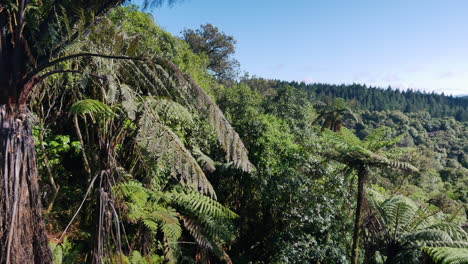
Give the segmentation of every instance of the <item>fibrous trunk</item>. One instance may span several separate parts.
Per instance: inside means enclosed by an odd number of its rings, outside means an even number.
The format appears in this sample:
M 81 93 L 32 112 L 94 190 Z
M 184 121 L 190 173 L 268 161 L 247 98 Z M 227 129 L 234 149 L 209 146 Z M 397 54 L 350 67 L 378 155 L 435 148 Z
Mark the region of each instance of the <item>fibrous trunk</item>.
M 367 168 L 363 166 L 359 168 L 358 173 L 358 180 L 357 199 L 355 216 L 354 227 L 353 237 L 352 254 L 352 264 L 358 264 L 359 242 L 360 238 L 360 234 L 362 222 L 362 209 L 364 201 L 365 193 L 364 184 L 366 180 L 367 174 Z
M 34 146 L 34 141 L 26 107 L 8 104 L 2 104 L 0 108 L 0 222 L 0 260 L 1 264 L 20 263 L 36 264 L 43 263 L 53 263 L 44 224 L 41 213 L 41 207 Z

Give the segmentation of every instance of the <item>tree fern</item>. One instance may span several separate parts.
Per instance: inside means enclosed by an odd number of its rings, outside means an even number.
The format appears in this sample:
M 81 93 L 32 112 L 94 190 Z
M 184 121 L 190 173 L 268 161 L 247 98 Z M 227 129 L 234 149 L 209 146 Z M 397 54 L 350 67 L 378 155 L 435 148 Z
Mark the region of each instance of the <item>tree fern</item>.
M 369 230 L 366 235 L 373 238 L 365 239 L 371 243 L 377 245 L 380 252 L 387 256 L 387 263 L 394 263 L 410 261 L 404 257 L 412 252 L 413 255 L 422 247 L 468 247 L 467 233 L 457 224 L 446 222 L 438 214 L 428 210 L 423 206 L 419 206 L 409 199 L 402 196 L 395 196 L 383 201 L 374 201 L 374 195 L 369 195 L 371 207 L 378 212 L 377 220 L 381 225 L 380 229 Z
M 199 164 L 190 150 L 199 147 L 186 144 L 176 133 L 175 126 L 193 126 L 192 112 L 206 119 L 212 126 L 222 147 L 226 153 L 226 160 L 231 162 L 237 167 L 246 171 L 252 171 L 253 167 L 248 160 L 248 153 L 239 137 L 210 96 L 174 64 L 167 60 L 146 52 L 135 39 L 129 38 L 106 19 L 99 27 L 93 29 L 87 40 L 62 52 L 64 56 L 77 50 L 91 54 L 98 51 L 110 54 L 121 54 L 127 56 L 146 56 L 147 59 L 114 60 L 95 56 L 74 57 L 72 63 L 60 65 L 61 69 L 73 66 L 74 71 L 81 77 L 69 79 L 70 97 L 75 103 L 70 107 L 71 113 L 77 116 L 76 129 L 78 134 L 83 134 L 83 152 L 89 156 L 91 171 L 101 172 L 98 189 L 105 200 L 98 200 L 98 208 L 106 208 L 99 214 L 106 226 L 120 227 L 119 218 L 122 218 L 129 224 L 135 224 L 149 232 L 154 237 L 158 234 L 163 237 L 167 258 L 176 263 L 179 249 L 178 239 L 182 236 L 181 214 L 179 210 L 204 229 L 205 235 L 212 241 L 221 236 L 215 234 L 224 230 L 214 227 L 222 221 L 233 218 L 235 214 L 214 201 L 215 193 Z M 112 239 L 120 240 L 119 234 L 106 227 L 106 231 L 101 233 L 99 241 L 107 242 L 106 254 L 110 256 L 113 248 Z M 201 161 L 209 161 L 208 156 L 201 151 L 195 156 Z M 88 126 L 88 116 L 101 121 L 95 126 Z M 114 203 L 124 213 L 118 217 Z M 145 186 L 137 181 L 145 182 Z M 169 174 L 172 178 L 166 179 Z M 158 178 L 155 182 L 152 178 Z
M 125 200 L 127 211 L 126 216 L 134 223 L 141 222 L 147 230 L 155 234 L 162 232 L 166 247 L 166 256 L 174 262 L 177 258 L 179 249 L 178 242 L 182 234 L 182 226 L 190 233 L 199 246 L 215 253 L 218 257 L 223 258 L 225 253 L 217 243 L 230 240 L 231 236 L 226 236 L 230 231 L 223 227 L 222 221 L 235 218 L 237 215 L 217 202 L 208 197 L 196 192 L 182 193 L 184 192 L 160 192 L 143 187 L 141 183 L 134 181 L 128 181 L 130 182 L 117 184 L 114 189 L 117 198 Z

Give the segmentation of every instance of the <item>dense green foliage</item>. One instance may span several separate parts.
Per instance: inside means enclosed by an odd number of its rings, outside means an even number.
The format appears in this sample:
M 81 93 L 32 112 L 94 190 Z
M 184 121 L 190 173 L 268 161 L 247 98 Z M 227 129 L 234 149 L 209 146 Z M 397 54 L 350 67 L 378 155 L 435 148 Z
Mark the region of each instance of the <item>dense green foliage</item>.
M 289 85 L 305 91 L 308 98 L 313 99 L 327 97 L 337 97 L 356 102 L 356 109 L 373 111 L 394 110 L 406 113 L 426 111 L 433 117 L 453 117 L 459 121 L 468 121 L 468 97 L 459 97 L 447 96 L 443 94 L 429 93 L 418 91 L 393 89 L 389 87 L 386 89 L 357 84 L 349 84 L 336 85 L 320 83 L 307 84 L 303 82 L 289 82 L 273 80 L 263 80 L 261 79 L 256 81 L 248 80 L 249 83 L 256 82 L 264 82 L 268 83 L 267 87 L 274 88 Z M 264 85 L 260 85 L 259 91 L 266 91 Z
M 197 54 L 207 56 L 209 60 L 207 67 L 207 69 L 213 73 L 215 77 L 222 80 L 225 79 L 232 79 L 236 78 L 238 74 L 239 62 L 232 57 L 235 51 L 236 40 L 231 36 L 229 36 L 222 32 L 219 32 L 219 29 L 211 24 L 201 25 L 200 29 L 194 30 L 190 29 L 186 29 L 182 32 L 183 40 L 187 42 L 192 50 Z
M 467 104 L 464 100 L 439 95 L 368 88 L 359 85 L 347 86 L 290 83 L 253 78 L 234 82 L 209 66 L 215 58 L 159 28 L 150 16 L 131 6 L 115 9 L 72 46 L 59 52 L 64 56 L 78 51 L 127 56 L 134 59 L 120 60 L 97 57 L 76 58 L 59 64 L 56 69 L 73 69 L 80 72 L 51 76 L 35 90 L 31 106 L 36 124 L 34 132 L 47 226 L 55 263 L 90 263 L 92 248 L 102 249 L 103 263 L 351 263 L 357 193 L 362 193 L 362 220 L 357 221 L 362 242 L 358 248 L 360 263 L 418 263 L 429 256 L 434 256 L 434 261 L 444 261 L 449 252 L 458 252 L 463 259 L 468 236 L 462 226 L 466 221 L 468 173 L 468 123 L 459 121 L 466 120 Z M 366 171 L 365 189 L 358 189 L 358 175 Z M 202 31 L 185 31 L 202 36 Z

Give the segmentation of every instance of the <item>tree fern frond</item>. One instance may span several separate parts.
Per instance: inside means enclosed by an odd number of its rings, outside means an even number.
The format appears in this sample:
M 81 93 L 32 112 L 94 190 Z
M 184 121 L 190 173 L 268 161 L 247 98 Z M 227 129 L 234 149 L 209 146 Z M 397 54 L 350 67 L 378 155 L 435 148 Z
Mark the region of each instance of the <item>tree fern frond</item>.
M 96 117 L 109 118 L 113 116 L 114 116 L 114 111 L 107 105 L 96 100 L 92 99 L 86 99 L 77 102 L 73 104 L 70 110 L 71 113 L 76 115 L 81 114 L 81 115 L 88 114 L 95 115 Z
M 162 159 L 168 161 L 171 167 L 171 174 L 175 177 L 180 176 L 183 184 L 203 193 L 208 194 L 214 197 L 216 196 L 214 191 L 206 176 L 201 168 L 189 151 L 185 147 L 175 133 L 169 128 L 158 121 L 158 117 L 150 111 L 145 111 L 139 122 L 139 128 L 136 140 L 140 148 L 144 150 L 147 156 L 152 159 L 157 160 Z
M 384 126 L 379 128 L 372 130 L 370 134 L 365 138 L 363 142 L 367 148 L 373 151 L 376 151 L 386 147 L 391 146 L 401 141 L 401 136 L 389 138 L 389 132 L 390 128 Z
M 192 236 L 200 247 L 213 253 L 220 259 L 225 260 L 229 262 L 229 257 L 224 250 L 221 245 L 218 244 L 214 241 L 219 241 L 218 237 L 209 232 L 209 230 L 215 229 L 221 225 L 214 223 L 207 224 L 205 223 L 200 223 L 182 215 L 178 216 L 182 219 L 184 226 L 187 230 Z
M 124 197 L 128 199 L 132 202 L 142 206 L 144 205 L 149 197 L 146 190 L 142 185 L 140 182 L 134 181 L 129 181 L 124 183 L 120 183 L 113 187 L 113 190 L 116 197 Z
M 188 109 L 176 102 L 164 98 L 158 97 L 160 98 L 146 98 L 146 100 L 156 112 L 160 117 L 163 120 L 170 124 L 174 124 L 193 125 L 194 121 L 192 114 L 188 110 Z
M 452 238 L 450 236 L 447 232 L 440 230 L 421 230 L 411 233 L 407 234 L 402 237 L 402 241 L 404 241 L 410 244 L 423 244 L 427 245 L 427 243 L 437 242 L 437 241 L 449 243 L 453 242 Z
M 200 164 L 204 171 L 210 172 L 210 173 L 215 171 L 216 170 L 215 163 L 212 159 L 201 151 L 199 147 L 194 147 L 192 151 L 196 158 L 197 158 L 197 162 Z
M 464 264 L 468 263 L 468 248 L 460 248 L 440 247 L 423 247 L 421 250 L 429 255 L 436 264 Z
M 135 120 L 136 114 L 140 104 L 140 99 L 139 101 L 135 93 L 128 85 L 122 84 L 118 87 L 120 88 L 120 93 L 122 98 L 121 101 L 122 108 L 126 111 L 126 115 L 132 120 Z
M 155 232 L 157 231 L 159 226 L 158 225 L 156 222 L 150 219 L 142 219 L 142 222 L 147 229 L 152 231 Z
M 437 241 L 433 240 L 435 241 L 416 241 L 411 244 L 418 246 L 416 247 L 423 247 L 421 246 L 430 247 L 442 247 L 461 248 L 468 248 L 468 241 Z
M 205 236 L 202 232 L 203 228 L 199 226 L 196 222 L 189 218 L 185 217 L 181 215 L 180 218 L 182 219 L 183 223 L 184 226 L 187 230 L 192 236 L 194 238 L 198 245 L 205 249 L 212 250 L 213 252 L 214 248 L 212 244 Z
M 438 223 L 433 225 L 432 225 L 425 228 L 425 229 L 430 230 L 440 230 L 446 232 L 453 240 L 468 241 L 468 234 L 463 228 L 456 224 L 450 223 Z
M 212 199 L 206 196 L 193 192 L 187 194 L 178 192 L 174 192 L 167 195 L 173 203 L 181 207 L 185 210 L 189 212 L 193 213 L 197 215 L 204 215 L 212 217 L 216 219 L 233 219 L 239 216 L 219 203 Z
M 403 196 L 396 196 L 387 200 L 381 204 L 381 213 L 383 213 L 383 218 L 385 222 L 386 227 L 390 230 L 391 235 L 396 239 L 399 234 L 406 232 L 406 228 L 411 222 L 415 216 L 417 211 L 417 206 L 412 201 L 407 198 Z
M 207 117 L 212 127 L 215 129 L 218 140 L 226 153 L 226 159 L 233 162 L 239 168 L 248 172 L 254 170 L 254 166 L 250 162 L 248 158 L 248 152 L 239 136 L 229 123 L 222 112 L 216 104 L 204 90 L 198 86 L 192 78 L 188 75 L 184 75 L 176 65 L 164 58 L 156 57 L 155 59 L 155 63 L 167 68 L 176 79 L 178 85 L 176 87 L 185 98 L 185 100 L 190 105 L 202 113 Z
M 150 217 L 155 220 L 159 222 L 161 226 L 161 230 L 162 230 L 169 243 L 176 243 L 182 234 L 182 230 L 176 213 L 174 209 L 161 207 L 160 209 L 151 213 Z

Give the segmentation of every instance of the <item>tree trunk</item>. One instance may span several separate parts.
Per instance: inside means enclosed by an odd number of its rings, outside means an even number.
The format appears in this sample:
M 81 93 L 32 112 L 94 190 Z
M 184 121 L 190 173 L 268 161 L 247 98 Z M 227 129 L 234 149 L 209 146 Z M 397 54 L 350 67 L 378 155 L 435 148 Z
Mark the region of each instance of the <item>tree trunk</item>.
M 0 263 L 4 264 L 17 263 L 37 264 L 42 263 L 47 264 L 52 263 L 52 256 L 49 246 L 45 227 L 41 213 L 41 206 L 36 164 L 36 158 L 31 124 L 28 119 L 28 111 L 25 105 L 2 104 L 0 108 L 0 247 Z
M 358 264 L 359 242 L 361 227 L 362 219 L 362 208 L 364 200 L 364 185 L 367 175 L 367 168 L 363 166 L 358 169 L 358 179 L 357 200 L 354 227 L 353 237 L 352 254 L 352 264 Z

